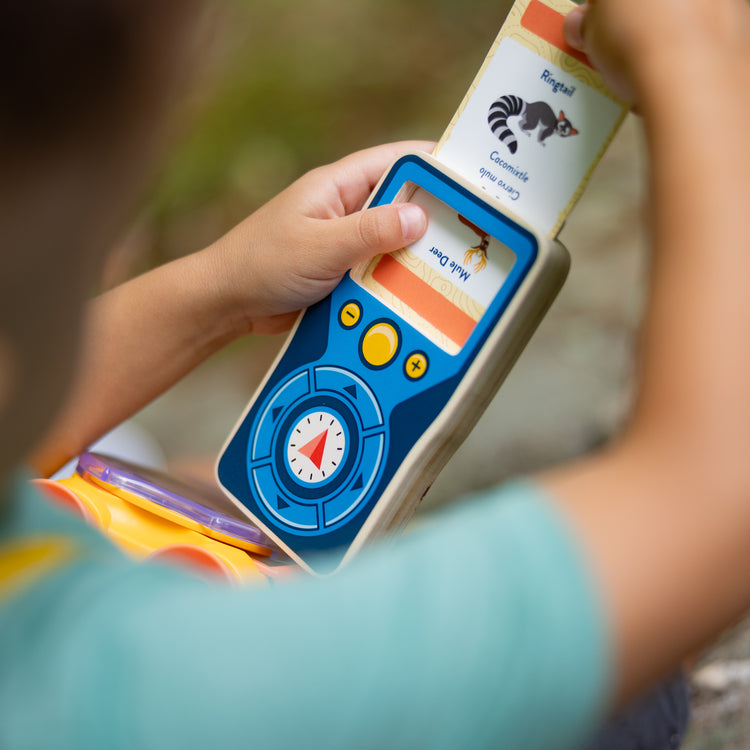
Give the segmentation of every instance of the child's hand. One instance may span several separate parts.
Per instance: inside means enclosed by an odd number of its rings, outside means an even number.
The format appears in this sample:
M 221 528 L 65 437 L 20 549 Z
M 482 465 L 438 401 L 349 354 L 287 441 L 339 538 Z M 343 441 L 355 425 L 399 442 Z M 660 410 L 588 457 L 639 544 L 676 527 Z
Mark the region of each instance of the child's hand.
M 693 73 L 698 70 L 705 72 L 706 65 L 715 68 L 710 75 L 715 85 L 721 85 L 727 77 L 734 78 L 734 66 L 742 60 L 746 68 L 750 58 L 750 6 L 746 0 L 591 0 L 570 12 L 564 24 L 567 42 L 586 53 L 616 93 L 631 104 L 648 105 L 648 99 L 657 90 L 663 95 L 663 83 L 671 76 L 673 85 L 685 88 L 693 86 Z
M 330 292 L 353 265 L 376 254 L 394 251 L 418 239 L 425 231 L 427 221 L 423 211 L 413 204 L 397 204 L 360 211 L 365 200 L 390 163 L 407 150 L 431 151 L 433 143 L 411 142 L 378 147 L 359 152 L 334 163 L 309 172 L 206 250 L 209 272 L 221 287 L 221 301 L 230 316 L 237 321 L 237 333 L 276 333 L 291 326 L 299 310 L 321 299 Z
M 430 142 L 410 142 L 369 149 L 308 173 L 211 246 L 150 271 L 100 296 L 90 305 L 84 354 L 66 409 L 29 460 L 46 476 L 161 393 L 216 351 L 245 333 L 277 333 L 291 326 L 299 310 L 325 297 L 352 265 L 375 254 L 393 251 L 420 238 L 426 227 L 426 218 L 420 207 L 391 205 L 360 212 L 361 207 L 389 164 L 408 150 L 433 150 Z

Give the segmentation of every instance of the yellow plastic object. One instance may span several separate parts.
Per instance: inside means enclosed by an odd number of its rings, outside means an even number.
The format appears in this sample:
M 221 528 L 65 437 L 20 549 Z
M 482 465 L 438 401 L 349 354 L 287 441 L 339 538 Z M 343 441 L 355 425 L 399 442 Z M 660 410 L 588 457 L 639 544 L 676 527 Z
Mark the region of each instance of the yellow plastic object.
M 253 558 L 248 551 L 208 535 L 198 523 L 118 487 L 117 494 L 106 487 L 95 484 L 76 474 L 69 478 L 60 480 L 36 480 L 36 484 L 48 497 L 80 514 L 92 525 L 102 530 L 124 551 L 137 559 L 156 559 L 189 567 L 195 572 L 214 578 L 219 577 L 234 583 L 266 584 L 287 566 L 276 568 L 272 562 Z M 266 548 L 258 547 L 259 551 L 270 552 Z M 213 536 L 221 536 L 212 530 Z
M 340 323 L 346 328 L 353 328 L 358 324 L 362 314 L 362 309 L 359 303 L 355 301 L 351 301 L 342 307 L 339 314 Z
M 407 357 L 404 367 L 404 371 L 407 377 L 411 380 L 419 380 L 426 374 L 429 366 L 429 362 L 426 354 L 422 352 L 415 352 Z
M 361 354 L 368 364 L 374 367 L 382 367 L 388 364 L 397 354 L 400 343 L 398 332 L 394 326 L 387 322 L 378 322 L 370 327 L 366 332 L 361 343 Z

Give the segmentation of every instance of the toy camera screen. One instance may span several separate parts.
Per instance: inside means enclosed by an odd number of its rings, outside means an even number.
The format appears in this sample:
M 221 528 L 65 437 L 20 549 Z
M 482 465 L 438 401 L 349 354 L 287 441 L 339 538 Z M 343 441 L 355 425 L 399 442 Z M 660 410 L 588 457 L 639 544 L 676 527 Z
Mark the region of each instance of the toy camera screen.
M 391 254 L 378 257 L 367 266 L 358 282 L 382 300 L 402 317 L 448 353 L 455 354 L 461 350 L 507 277 L 517 258 L 510 249 L 431 194 L 418 187 L 410 200 L 424 208 L 429 218 L 427 232 L 421 239 L 409 246 Z

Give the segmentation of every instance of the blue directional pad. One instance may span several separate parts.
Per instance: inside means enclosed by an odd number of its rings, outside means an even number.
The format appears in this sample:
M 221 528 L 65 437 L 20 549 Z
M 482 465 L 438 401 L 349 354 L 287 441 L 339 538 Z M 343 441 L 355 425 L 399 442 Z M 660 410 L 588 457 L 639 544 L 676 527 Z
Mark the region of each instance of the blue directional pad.
M 253 440 L 251 454 L 253 460 L 271 457 L 274 432 L 279 418 L 284 411 L 300 399 L 310 393 L 310 381 L 308 372 L 304 371 L 289 379 L 277 390 L 265 407 L 257 423 Z
M 355 511 L 362 498 L 367 494 L 375 478 L 375 473 L 367 473 L 363 469 L 358 472 L 350 486 L 335 497 L 323 503 L 323 523 L 325 527 L 332 527 L 339 523 Z M 363 444 L 361 466 L 377 466 L 381 462 L 384 444 L 384 437 L 383 433 L 365 437 Z
M 262 500 L 266 512 L 270 514 L 270 519 L 285 526 L 302 531 L 314 531 L 319 528 L 318 507 L 314 505 L 306 505 L 286 497 L 275 486 L 272 470 L 270 464 L 253 469 L 252 473 L 255 488 Z
M 248 451 L 248 468 L 259 507 L 271 526 L 304 536 L 325 534 L 347 524 L 360 510 L 382 467 L 387 441 L 382 411 L 377 400 L 365 382 L 356 375 L 338 367 L 323 366 L 294 373 L 276 389 L 259 412 Z
M 378 426 L 383 424 L 383 415 L 376 398 L 365 382 L 353 373 L 338 367 L 316 367 L 314 371 L 315 387 L 317 391 L 330 391 L 346 395 L 351 401 L 360 417 L 364 429 Z

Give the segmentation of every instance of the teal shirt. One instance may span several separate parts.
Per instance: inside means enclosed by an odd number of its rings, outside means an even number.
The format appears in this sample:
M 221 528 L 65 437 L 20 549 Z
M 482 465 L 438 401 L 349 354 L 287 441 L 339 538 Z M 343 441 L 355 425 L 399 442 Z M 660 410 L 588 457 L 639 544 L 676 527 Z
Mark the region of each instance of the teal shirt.
M 501 748 L 511 750 L 580 748 L 604 709 L 609 693 L 609 659 L 603 615 L 590 576 L 565 523 L 532 483 L 517 483 L 466 502 L 391 545 L 376 546 L 335 576 L 319 580 L 303 576 L 273 587 L 241 589 L 208 584 L 175 569 L 131 562 L 92 529 L 52 507 L 19 480 L 0 512 L 0 746 L 9 750 L 199 748 L 229 747 L 346 750 L 374 748 Z

